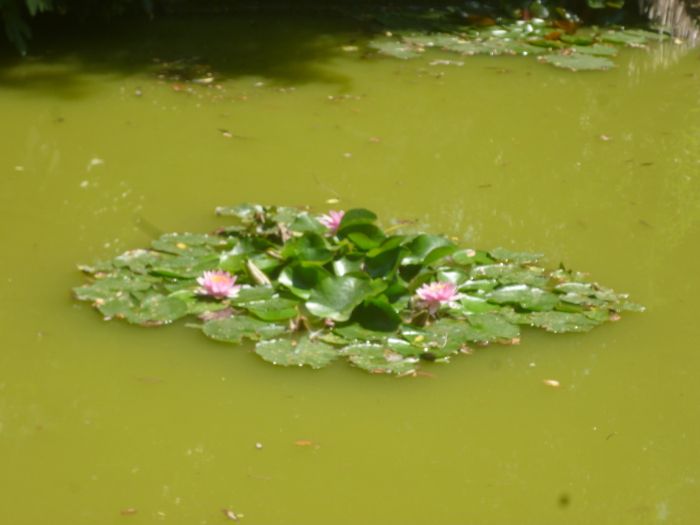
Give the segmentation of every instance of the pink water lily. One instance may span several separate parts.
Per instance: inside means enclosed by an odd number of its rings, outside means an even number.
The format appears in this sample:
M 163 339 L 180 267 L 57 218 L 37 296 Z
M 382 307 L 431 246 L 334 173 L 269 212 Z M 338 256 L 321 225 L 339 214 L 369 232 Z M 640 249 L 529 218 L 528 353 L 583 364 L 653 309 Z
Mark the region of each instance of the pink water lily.
M 338 229 L 345 212 L 341 210 L 337 212 L 330 209 L 329 214 L 330 215 L 322 214 L 318 220 L 323 226 L 327 227 L 331 231 L 326 235 L 328 236 L 332 235 L 336 233 Z
M 453 307 L 457 307 L 456 301 L 464 297 L 464 294 L 458 294 L 456 285 L 445 282 L 440 281 L 426 284 L 416 290 L 416 294 L 423 301 L 418 304 L 421 307 L 427 307 L 431 315 L 435 314 L 442 304 L 448 304 Z
M 203 287 L 198 289 L 196 293 L 210 295 L 217 299 L 230 298 L 237 296 L 241 286 L 235 284 L 237 276 L 232 276 L 229 272 L 221 270 L 205 271 L 202 277 L 197 278 L 197 282 Z

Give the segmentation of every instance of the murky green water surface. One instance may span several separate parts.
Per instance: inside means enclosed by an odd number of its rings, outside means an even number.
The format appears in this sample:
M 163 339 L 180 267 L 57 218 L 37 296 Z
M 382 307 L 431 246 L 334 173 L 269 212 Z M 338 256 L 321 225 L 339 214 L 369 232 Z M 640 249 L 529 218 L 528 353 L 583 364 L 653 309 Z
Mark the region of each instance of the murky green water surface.
M 523 57 L 464 57 L 464 66 L 429 65 L 433 59 L 457 59 L 433 51 L 417 61 L 364 60 L 340 47 L 360 38 L 349 21 L 283 17 L 267 22 L 242 15 L 236 19 L 166 20 L 81 38 L 65 35 L 21 61 L 8 56 L 0 73 L 2 256 L 0 263 L 0 321 L 3 327 L 0 378 L 0 522 L 9 524 L 224 523 L 223 508 L 242 513 L 247 524 L 458 524 L 693 523 L 700 513 L 699 328 L 697 321 L 700 190 L 698 54 L 675 47 L 624 50 L 615 71 L 573 74 Z M 68 290 L 84 281 L 74 264 L 94 262 L 146 244 L 156 234 L 174 231 L 207 232 L 220 225 L 212 209 L 244 202 L 338 208 L 365 207 L 377 212 L 386 227 L 401 219 L 418 220 L 421 230 L 458 236 L 466 247 L 543 251 L 553 266 L 562 261 L 646 305 L 648 310 L 583 334 L 552 335 L 525 329 L 519 347 L 494 346 L 425 369 L 436 377 L 398 378 L 367 374 L 340 363 L 320 371 L 275 367 L 243 348 L 216 343 L 181 325 L 147 329 L 103 320 L 86 304 L 73 303 Z M 197 56 L 220 75 L 209 85 L 153 76 L 162 63 Z M 544 386 L 543 379 L 559 380 L 561 389 Z M 324 203 L 338 194 L 341 204 Z

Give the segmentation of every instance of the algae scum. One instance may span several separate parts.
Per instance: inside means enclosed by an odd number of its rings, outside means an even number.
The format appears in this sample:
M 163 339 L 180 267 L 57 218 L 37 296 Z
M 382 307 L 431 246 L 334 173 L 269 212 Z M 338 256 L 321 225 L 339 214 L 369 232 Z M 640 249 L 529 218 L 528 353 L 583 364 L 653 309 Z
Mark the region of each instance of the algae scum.
M 129 251 L 104 264 L 79 268 L 91 276 L 91 283 L 74 289 L 76 298 L 91 302 L 108 319 L 118 317 L 139 325 L 159 325 L 195 314 L 205 322 L 195 326 L 215 340 L 238 344 L 245 338 L 255 341 L 255 352 L 272 364 L 323 367 L 346 355 L 354 366 L 376 373 L 416 374 L 420 361 L 446 362 L 455 354 L 473 352 L 468 344 L 519 343 L 519 325 L 537 326 L 552 332 L 584 332 L 606 321 L 617 321 L 622 310 L 644 310 L 611 290 L 588 280 L 586 275 L 563 267 L 549 272 L 536 263 L 542 254 L 519 253 L 500 248 L 488 252 L 462 248 L 445 236 L 428 234 L 388 235 L 375 224 L 377 216 L 364 208 L 332 213 L 339 223 L 330 225 L 298 208 L 243 205 L 217 209 L 218 215 L 239 217 L 243 224 L 223 227 L 212 234 L 167 234 L 152 242 L 152 249 Z M 232 278 L 228 294 L 226 288 L 202 288 L 210 275 L 220 282 Z M 424 301 L 435 287 L 455 290 L 442 300 Z

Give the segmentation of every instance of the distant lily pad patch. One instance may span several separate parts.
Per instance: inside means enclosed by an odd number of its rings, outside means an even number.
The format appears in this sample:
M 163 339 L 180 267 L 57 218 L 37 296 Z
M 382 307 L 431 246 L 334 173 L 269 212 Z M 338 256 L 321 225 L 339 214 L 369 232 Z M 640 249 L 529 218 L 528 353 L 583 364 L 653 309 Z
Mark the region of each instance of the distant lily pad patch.
M 640 311 L 644 308 L 588 279 L 586 275 L 563 268 L 549 269 L 540 265 L 540 253 L 517 252 L 501 248 L 484 251 L 458 245 L 446 236 L 427 233 L 403 234 L 394 227 L 382 230 L 373 212 L 363 209 L 314 214 L 305 209 L 254 205 L 218 208 L 217 213 L 234 221 L 209 234 L 167 234 L 152 242 L 151 248 L 130 251 L 95 266 L 79 266 L 89 282 L 72 290 L 76 299 L 90 302 L 106 320 L 118 318 L 144 326 L 165 325 L 187 317 L 191 326 L 217 342 L 253 345 L 255 354 L 276 365 L 321 368 L 342 357 L 353 366 L 374 373 L 412 375 L 431 363 L 446 363 L 456 355 L 473 353 L 473 345 L 518 344 L 521 324 L 537 327 L 553 333 L 584 332 L 603 322 L 618 320 L 622 311 Z M 579 55 L 593 60 L 601 57 Z
M 373 17 L 377 23 L 376 29 L 385 34 L 367 43 L 368 48 L 380 55 L 403 59 L 417 58 L 428 50 L 457 53 L 461 55 L 487 54 L 494 56 L 502 55 L 543 56 L 543 62 L 574 71 L 611 69 L 615 64 L 610 60 L 590 57 L 614 57 L 619 51 L 616 46 L 638 47 L 670 39 L 667 33 L 642 29 L 617 29 L 579 28 L 581 22 L 577 16 L 560 7 L 550 12 L 537 2 L 529 6 L 532 15 L 541 10 L 543 18 L 531 18 L 527 20 L 514 20 L 486 14 L 488 8 L 473 2 L 469 6 L 424 10 L 415 8 L 377 14 Z M 433 59 L 431 65 L 446 64 L 450 61 Z M 621 7 L 608 2 L 597 7 Z M 485 13 L 478 15 L 472 13 L 474 8 Z

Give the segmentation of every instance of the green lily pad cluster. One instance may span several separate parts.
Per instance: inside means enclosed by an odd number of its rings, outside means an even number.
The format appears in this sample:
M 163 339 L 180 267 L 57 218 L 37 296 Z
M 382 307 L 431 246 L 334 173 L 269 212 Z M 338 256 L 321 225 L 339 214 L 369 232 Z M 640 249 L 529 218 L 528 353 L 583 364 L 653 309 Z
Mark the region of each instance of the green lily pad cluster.
M 368 46 L 380 54 L 402 59 L 417 58 L 427 49 L 437 49 L 467 55 L 484 54 L 493 55 L 533 55 L 555 66 L 575 70 L 605 70 L 616 66 L 610 58 L 619 52 L 618 46 L 644 46 L 653 41 L 668 40 L 667 34 L 639 29 L 613 30 L 600 30 L 596 28 L 585 30 L 585 34 L 577 33 L 578 19 L 571 15 L 569 19 L 548 21 L 541 18 L 527 20 L 508 21 L 501 19 L 496 20 L 481 16 L 471 18 L 472 23 L 468 24 L 469 17 L 461 25 L 449 24 L 437 24 L 431 19 L 432 25 L 426 25 L 421 17 L 422 25 L 410 24 L 411 17 L 386 21 L 395 23 L 398 30 L 388 31 L 385 36 L 369 41 Z
M 89 283 L 73 289 L 76 299 L 90 301 L 106 319 L 119 318 L 140 325 L 161 325 L 186 317 L 197 316 L 201 322 L 189 324 L 215 340 L 230 343 L 255 342 L 255 352 L 272 364 L 323 367 L 345 355 L 353 365 L 371 372 L 414 374 L 425 361 L 445 362 L 458 353 L 472 353 L 471 345 L 514 344 L 519 341 L 521 325 L 540 327 L 551 332 L 584 332 L 603 322 L 618 319 L 622 310 L 643 310 L 611 290 L 588 280 L 585 275 L 565 269 L 547 270 L 538 264 L 540 254 L 514 252 L 500 248 L 487 252 L 459 246 L 448 237 L 426 233 L 403 235 L 380 229 L 376 214 L 364 209 L 349 209 L 331 229 L 308 210 L 286 207 L 244 205 L 217 209 L 218 215 L 236 218 L 235 222 L 210 234 L 167 234 L 152 242 L 151 248 L 126 252 L 110 261 L 91 266 L 79 266 L 89 277 Z M 201 287 L 203 272 L 227 275 L 237 283 L 231 296 L 213 296 Z M 421 299 L 420 290 L 437 284 L 458 292 L 432 309 Z

